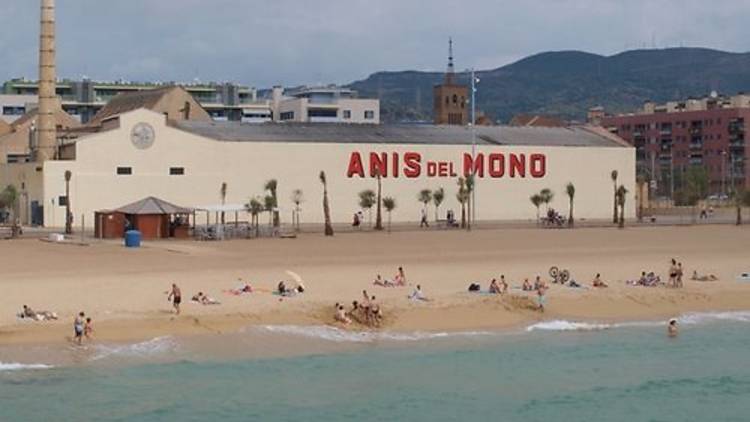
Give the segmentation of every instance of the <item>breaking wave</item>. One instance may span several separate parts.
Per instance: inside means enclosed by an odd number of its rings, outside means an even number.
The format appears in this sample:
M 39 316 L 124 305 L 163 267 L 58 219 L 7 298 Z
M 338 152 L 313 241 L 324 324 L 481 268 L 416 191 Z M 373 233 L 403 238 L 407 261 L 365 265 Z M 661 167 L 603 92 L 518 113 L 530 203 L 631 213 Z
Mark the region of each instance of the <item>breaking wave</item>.
M 603 323 L 581 322 L 562 320 L 553 320 L 551 321 L 544 321 L 531 325 L 526 328 L 526 332 L 539 331 L 598 331 L 619 328 L 648 327 L 656 327 L 665 325 L 665 321 L 637 321 L 617 323 Z M 687 313 L 676 318 L 679 324 L 688 325 L 697 325 L 715 322 L 750 322 L 750 311 L 737 311 L 733 312 L 707 312 Z
M 6 363 L 0 362 L 0 372 L 7 371 L 33 370 L 48 369 L 54 368 L 53 366 L 44 364 L 33 364 L 11 363 Z
M 458 337 L 488 336 L 499 334 L 494 332 L 484 331 L 446 332 L 414 332 L 410 333 L 388 332 L 352 331 L 344 330 L 336 327 L 319 325 L 320 326 L 280 325 L 268 325 L 260 327 L 265 331 L 273 333 L 300 336 L 335 342 L 368 343 L 379 341 L 420 341 L 445 338 Z
M 178 345 L 174 338 L 170 336 L 163 336 L 154 338 L 150 340 L 138 343 L 119 345 L 97 345 L 95 348 L 97 353 L 91 360 L 98 360 L 109 357 L 148 357 L 169 352 L 173 352 L 177 349 Z

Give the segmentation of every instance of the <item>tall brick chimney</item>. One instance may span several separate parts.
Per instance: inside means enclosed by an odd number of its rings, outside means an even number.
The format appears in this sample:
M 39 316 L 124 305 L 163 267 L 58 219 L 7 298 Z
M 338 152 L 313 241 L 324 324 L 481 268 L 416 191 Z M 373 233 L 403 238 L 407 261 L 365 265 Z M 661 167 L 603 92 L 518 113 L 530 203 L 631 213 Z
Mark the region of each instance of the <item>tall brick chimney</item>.
M 37 140 L 33 153 L 35 161 L 55 160 L 56 142 L 56 126 L 55 111 L 57 107 L 56 86 L 55 24 L 55 5 L 54 0 L 41 0 L 39 59 L 38 115 L 37 126 Z

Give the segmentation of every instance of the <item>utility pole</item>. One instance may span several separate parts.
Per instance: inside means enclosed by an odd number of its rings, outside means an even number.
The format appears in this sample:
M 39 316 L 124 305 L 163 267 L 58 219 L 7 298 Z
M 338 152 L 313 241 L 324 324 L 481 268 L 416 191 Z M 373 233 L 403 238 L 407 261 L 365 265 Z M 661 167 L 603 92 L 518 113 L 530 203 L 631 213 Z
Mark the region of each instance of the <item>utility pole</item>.
M 471 203 L 472 201 L 472 215 L 470 216 L 471 220 L 475 220 L 476 216 L 476 190 L 477 186 L 475 162 L 476 158 L 476 126 L 475 128 L 476 120 L 476 83 L 480 81 L 476 77 L 475 71 L 472 67 L 471 72 L 471 121 L 470 123 L 472 131 L 472 173 L 473 185 Z

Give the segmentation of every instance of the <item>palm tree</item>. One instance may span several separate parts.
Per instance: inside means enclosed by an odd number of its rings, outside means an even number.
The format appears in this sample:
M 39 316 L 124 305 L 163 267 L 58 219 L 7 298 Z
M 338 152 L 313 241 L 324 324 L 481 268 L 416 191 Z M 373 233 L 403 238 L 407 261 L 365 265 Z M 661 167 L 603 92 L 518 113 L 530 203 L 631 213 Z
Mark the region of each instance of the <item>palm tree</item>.
M 70 203 L 70 191 L 69 187 L 70 181 L 72 177 L 72 173 L 70 170 L 66 170 L 64 174 L 66 196 L 66 211 L 65 234 L 72 234 L 72 217 Z
M 259 237 L 259 214 L 264 211 L 264 207 L 260 200 L 256 198 L 252 198 L 246 206 L 246 210 L 251 214 L 252 218 L 252 223 L 255 227 L 256 237 Z
M 319 179 L 323 187 L 323 206 L 325 225 L 324 232 L 326 236 L 333 236 L 334 233 L 331 222 L 329 200 L 328 201 L 327 180 L 326 175 L 324 171 L 319 172 Z
M 461 205 L 461 228 L 466 228 L 466 204 L 469 199 L 469 194 L 466 188 L 466 181 L 463 177 L 459 177 L 458 182 L 459 189 L 456 195 L 456 198 Z
M 382 199 L 383 206 L 386 210 L 388 214 L 388 231 L 390 234 L 391 230 L 391 215 L 392 211 L 396 208 L 396 202 L 394 198 L 390 197 L 386 197 Z
M 611 178 L 613 182 L 614 193 L 613 200 L 613 224 L 616 224 L 618 221 L 618 214 L 617 210 L 618 204 L 618 188 L 617 184 L 618 172 L 617 170 L 612 170 L 611 174 Z
M 465 185 L 467 196 L 467 230 L 471 230 L 472 212 L 472 206 L 473 208 L 472 200 L 472 194 L 474 190 L 475 186 L 475 179 L 474 174 L 472 174 L 466 177 Z
M 18 192 L 14 185 L 8 185 L 0 194 L 0 208 L 8 208 L 11 220 L 11 237 L 14 238 L 18 236 L 19 229 L 17 223 L 16 211 L 18 198 Z
M 274 227 L 279 227 L 280 223 L 279 213 L 278 208 L 278 201 L 277 190 L 278 184 L 276 179 L 271 179 L 266 182 L 264 187 L 269 193 L 272 200 L 272 210 L 271 210 L 273 218 L 272 219 Z
M 368 211 L 368 224 L 372 227 L 371 210 L 375 204 L 376 198 L 376 194 L 372 189 L 362 190 L 359 194 L 359 206 L 363 209 Z
M 445 192 L 443 188 L 441 186 L 440 188 L 432 192 L 432 196 L 433 202 L 435 206 L 435 220 L 437 221 L 439 218 L 439 208 L 444 200 L 445 196 Z
M 566 186 L 566 192 L 569 199 L 569 207 L 568 225 L 571 229 L 574 225 L 573 207 L 575 192 L 575 187 L 571 181 Z
M 734 194 L 734 200 L 736 208 L 736 225 L 742 225 L 742 206 L 750 206 L 750 192 L 743 189 L 737 189 Z
M 626 198 L 628 191 L 625 187 L 621 185 L 618 189 L 616 196 L 617 200 L 617 204 L 620 208 L 619 220 L 618 227 L 620 228 L 624 228 L 624 217 Z
M 304 200 L 303 191 L 300 189 L 296 189 L 292 191 L 291 200 L 295 205 L 293 224 L 299 233 L 300 227 L 300 218 L 301 210 L 300 205 Z
M 538 193 L 533 195 L 530 198 L 531 203 L 536 207 L 536 217 L 537 225 L 539 224 L 540 220 L 540 207 L 543 202 L 543 200 L 542 196 Z
M 274 199 L 272 195 L 268 194 L 263 198 L 263 205 L 264 211 L 269 213 L 269 226 L 273 226 L 273 214 L 275 207 Z
M 549 205 L 553 199 L 554 197 L 554 192 L 553 192 L 548 188 L 544 188 L 539 192 L 540 198 L 541 196 L 542 203 L 544 203 L 547 210 L 549 210 Z
M 432 191 L 429 189 L 424 189 L 419 192 L 418 197 L 418 201 L 422 203 L 425 211 L 427 206 L 432 200 Z
M 381 175 L 379 169 L 376 173 L 377 181 L 377 186 L 376 215 L 376 219 L 375 230 L 383 230 L 382 219 L 382 180 Z
M 644 187 L 646 186 L 646 178 L 643 174 L 636 176 L 637 194 L 638 203 L 637 214 L 637 218 L 638 222 L 642 222 L 643 220 L 644 191 Z
M 226 182 L 222 182 L 220 189 L 220 191 L 221 205 L 224 206 L 226 201 L 227 191 L 228 186 Z M 221 210 L 221 225 L 225 224 L 225 211 Z

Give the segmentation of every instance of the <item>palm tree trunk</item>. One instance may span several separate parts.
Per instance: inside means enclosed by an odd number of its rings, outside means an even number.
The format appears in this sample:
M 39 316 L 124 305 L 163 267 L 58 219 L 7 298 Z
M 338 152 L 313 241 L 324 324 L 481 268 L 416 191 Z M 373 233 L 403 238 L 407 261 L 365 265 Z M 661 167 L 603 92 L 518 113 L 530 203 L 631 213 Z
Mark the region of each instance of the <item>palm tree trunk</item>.
M 737 212 L 736 217 L 736 225 L 742 225 L 742 215 L 741 213 L 742 209 L 741 205 L 738 205 L 736 211 Z
M 471 193 L 467 196 L 469 196 L 469 199 L 467 201 L 467 230 L 471 230 L 471 214 Z
M 617 224 L 618 222 L 618 211 L 617 190 L 617 184 L 615 180 L 614 184 L 613 205 L 613 224 Z
M 327 188 L 324 188 L 323 206 L 324 212 L 325 227 L 324 230 L 325 236 L 333 236 L 334 233 L 331 222 L 329 202 L 328 199 Z
M 375 230 L 383 230 L 382 223 L 382 202 L 381 198 L 382 188 L 382 182 L 379 174 L 377 178 L 378 184 L 377 200 L 376 219 Z
M 570 207 L 568 221 L 568 226 L 571 228 L 575 227 L 574 226 L 573 206 L 573 201 L 571 198 L 570 203 Z
M 466 208 L 465 204 L 462 204 L 461 219 L 461 228 L 466 228 Z
M 625 202 L 623 201 L 620 206 L 619 226 L 619 228 L 624 228 L 624 216 L 625 206 Z
M 391 213 L 389 210 L 388 215 L 388 231 L 390 234 L 391 230 Z

